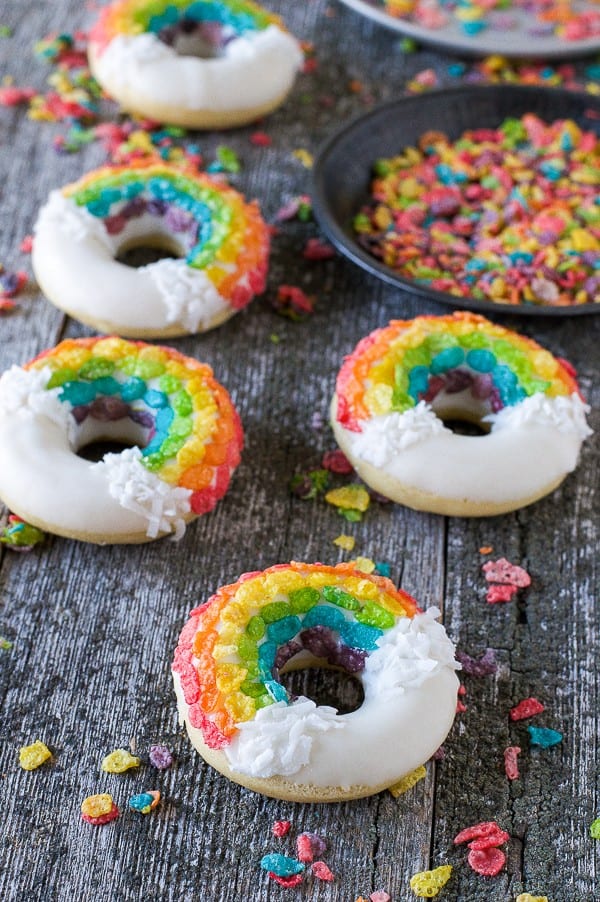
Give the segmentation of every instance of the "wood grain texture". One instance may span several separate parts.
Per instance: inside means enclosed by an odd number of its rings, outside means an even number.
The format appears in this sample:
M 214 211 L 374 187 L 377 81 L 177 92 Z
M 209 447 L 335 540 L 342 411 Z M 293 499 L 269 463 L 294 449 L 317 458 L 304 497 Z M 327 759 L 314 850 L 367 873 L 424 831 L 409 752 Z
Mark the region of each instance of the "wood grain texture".
M 195 522 L 178 545 L 166 541 L 137 547 L 96 548 L 52 537 L 28 556 L 0 550 L 0 634 L 15 642 L 12 650 L 0 652 L 0 898 L 13 902 L 85 900 L 219 902 L 292 899 L 292 893 L 269 882 L 257 864 L 264 853 L 293 851 L 292 839 L 274 840 L 270 827 L 276 819 L 289 818 L 295 834 L 307 829 L 328 837 L 326 860 L 336 875 L 334 884 L 305 883 L 293 898 L 348 902 L 382 888 L 397 902 L 414 899 L 407 880 L 417 870 L 451 862 L 455 874 L 440 898 L 465 902 L 507 902 L 524 890 L 561 902 L 592 902 L 600 896 L 598 845 L 588 835 L 589 824 L 599 813 L 598 678 L 600 627 L 594 607 L 598 584 L 598 440 L 586 443 L 579 468 L 552 497 L 515 514 L 483 521 L 446 520 L 393 506 L 374 505 L 361 524 L 348 524 L 325 504 L 292 498 L 286 486 L 292 473 L 315 466 L 333 444 L 329 428 L 311 428 L 312 414 L 326 415 L 337 368 L 358 339 L 393 316 L 445 311 L 382 285 L 343 260 L 307 264 L 299 252 L 316 226 L 295 222 L 283 224 L 274 239 L 268 296 L 284 281 L 318 296 L 316 316 L 300 325 L 278 318 L 263 299 L 213 333 L 173 342 L 179 350 L 209 362 L 238 404 L 247 433 L 246 450 L 230 491 L 214 512 Z M 177 725 L 169 671 L 172 652 L 190 607 L 242 572 L 295 558 L 333 562 L 346 557 L 331 542 L 342 531 L 357 536 L 356 552 L 392 563 L 392 577 L 423 604 L 443 606 L 450 635 L 472 656 L 494 647 L 500 665 L 496 676 L 465 678 L 467 711 L 454 724 L 443 761 L 428 765 L 427 778 L 399 800 L 387 793 L 347 804 L 301 806 L 262 798 L 229 783 L 202 763 Z M 339 123 L 401 90 L 408 76 L 429 66 L 444 74 L 450 59 L 425 51 L 405 56 L 396 36 L 325 0 L 296 3 L 272 0 L 266 5 L 283 14 L 294 33 L 317 46 L 318 71 L 300 78 L 288 103 L 261 126 L 274 138 L 271 148 L 253 147 L 247 138 L 253 129 L 198 136 L 207 160 L 221 142 L 236 148 L 245 165 L 233 183 L 251 197 L 258 197 L 268 220 L 291 197 L 310 191 L 310 174 L 291 153 L 299 147 L 312 152 Z M 0 183 L 2 194 L 0 258 L 10 268 L 27 265 L 17 250 L 47 193 L 105 159 L 96 144 L 75 155 L 57 156 L 50 139 L 64 128 L 30 121 L 19 110 L 0 112 Z M 32 43 L 48 32 L 88 27 L 93 17 L 78 0 L 3 0 L 0 18 L 15 34 L 0 41 L 1 71 L 41 89 L 47 69 L 32 58 Z M 0 369 L 25 361 L 64 337 L 91 333 L 63 316 L 32 288 L 13 315 L 0 319 Z M 599 318 L 582 321 L 503 320 L 573 361 L 596 411 L 600 408 Z M 476 876 L 466 865 L 466 849 L 453 847 L 452 838 L 464 825 L 494 818 L 511 834 L 508 868 L 494 880 Z M 479 550 L 482 544 L 530 569 L 533 585 L 509 605 L 486 605 Z M 148 765 L 118 777 L 100 772 L 102 756 L 132 742 L 146 763 L 150 744 L 167 743 L 177 756 L 174 768 L 160 774 Z M 509 723 L 508 708 L 530 694 L 547 705 L 539 722 L 565 732 L 563 744 L 547 751 L 530 750 L 525 725 Z M 81 823 L 78 806 L 86 795 L 109 790 L 126 813 L 102 830 Z M 19 770 L 16 750 L 39 737 L 54 750 L 53 762 L 30 774 Z M 165 802 L 147 819 L 126 811 L 130 794 L 159 787 Z M 520 744 L 521 780 L 508 783 L 501 760 L 504 747 Z

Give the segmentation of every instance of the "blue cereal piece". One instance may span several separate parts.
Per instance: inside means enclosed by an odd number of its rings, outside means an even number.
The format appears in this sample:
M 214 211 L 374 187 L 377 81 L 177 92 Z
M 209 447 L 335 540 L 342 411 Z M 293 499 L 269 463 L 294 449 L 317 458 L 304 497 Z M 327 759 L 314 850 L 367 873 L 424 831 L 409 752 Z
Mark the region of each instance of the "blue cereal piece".
M 543 727 L 527 726 L 530 738 L 530 744 L 533 746 L 538 746 L 542 748 L 548 748 L 557 745 L 562 742 L 563 737 L 562 733 L 552 729 Z
M 296 859 L 277 853 L 272 853 L 264 856 L 261 860 L 260 865 L 263 869 L 280 877 L 290 877 L 302 873 L 305 869 L 305 865 Z

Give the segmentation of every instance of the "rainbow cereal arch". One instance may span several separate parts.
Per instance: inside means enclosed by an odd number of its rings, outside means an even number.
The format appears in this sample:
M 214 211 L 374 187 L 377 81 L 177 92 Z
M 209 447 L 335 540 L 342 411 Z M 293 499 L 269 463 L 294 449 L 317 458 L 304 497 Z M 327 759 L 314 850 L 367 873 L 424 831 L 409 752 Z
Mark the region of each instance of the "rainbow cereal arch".
M 143 465 L 169 485 L 189 489 L 191 510 L 197 515 L 210 511 L 227 489 L 232 469 L 238 465 L 243 444 L 243 432 L 238 415 L 226 391 L 214 378 L 210 367 L 169 348 L 128 341 L 117 337 L 95 337 L 66 340 L 26 364 L 25 369 L 50 369 L 52 373 L 46 389 L 60 388 L 59 399 L 72 405 L 72 415 L 78 424 L 90 416 L 99 420 L 117 420 L 127 417 L 149 431 L 149 441 L 141 451 Z
M 268 262 L 269 234 L 256 202 L 247 203 L 237 191 L 204 175 L 155 162 L 133 161 L 124 166 L 106 166 L 88 173 L 78 181 L 63 188 L 62 193 L 94 216 L 102 220 L 109 234 L 116 235 L 125 228 L 128 219 L 147 214 L 164 217 L 175 233 L 188 234 L 187 264 L 194 269 L 202 269 L 222 297 L 236 309 L 243 307 L 255 294 L 264 290 Z
M 163 29 L 175 26 L 185 20 L 199 24 L 216 23 L 224 27 L 237 36 L 253 31 L 264 30 L 270 25 L 283 27 L 279 17 L 270 13 L 251 0 L 118 0 L 101 11 L 99 19 L 90 32 L 90 41 L 103 48 L 118 35 L 134 36 L 146 33 L 160 34 Z
M 292 562 L 245 574 L 236 583 L 223 587 L 204 604 L 191 612 L 190 619 L 181 633 L 172 668 L 179 676 L 192 727 L 201 728 L 206 746 L 217 750 L 228 744 L 237 732 L 236 724 L 253 719 L 258 709 L 278 702 L 291 702 L 287 691 L 278 679 L 279 670 L 296 654 L 303 650 L 351 672 L 359 672 L 381 636 L 395 625 L 398 618 L 414 616 L 419 611 L 413 597 L 395 587 L 389 579 L 360 572 L 349 563 L 332 566 Z
M 430 401 L 453 380 L 455 392 L 471 386 L 480 399 L 488 399 L 492 413 L 517 404 L 533 394 L 543 393 L 550 397 L 579 393 L 574 371 L 567 362 L 558 359 L 534 341 L 493 323 L 478 315 L 466 312 L 456 312 L 445 316 L 421 316 L 411 320 L 396 320 L 361 340 L 351 355 L 346 357 L 337 379 L 337 420 L 350 431 L 361 431 L 360 421 L 395 411 L 401 413 L 416 406 L 421 400 Z

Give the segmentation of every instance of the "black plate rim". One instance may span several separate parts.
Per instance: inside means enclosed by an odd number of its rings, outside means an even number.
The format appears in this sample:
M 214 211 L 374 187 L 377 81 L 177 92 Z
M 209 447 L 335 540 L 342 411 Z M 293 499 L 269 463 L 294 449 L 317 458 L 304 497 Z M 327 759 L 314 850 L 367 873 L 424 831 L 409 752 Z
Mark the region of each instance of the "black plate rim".
M 477 93 L 517 93 L 523 96 L 544 94 L 550 97 L 559 95 L 594 109 L 600 114 L 600 97 L 580 91 L 534 85 L 489 84 L 485 85 L 462 85 L 433 89 L 425 93 L 405 95 L 387 101 L 349 120 L 323 141 L 315 154 L 312 171 L 312 201 L 315 218 L 325 234 L 339 251 L 352 262 L 379 279 L 401 290 L 447 306 L 490 314 L 497 313 L 521 316 L 566 317 L 600 314 L 600 303 L 569 307 L 526 307 L 522 305 L 497 304 L 468 297 L 457 297 L 400 277 L 365 251 L 346 233 L 332 213 L 327 202 L 323 176 L 326 163 L 339 144 L 346 140 L 358 127 L 362 127 L 372 119 L 400 106 L 417 101 L 427 103 Z

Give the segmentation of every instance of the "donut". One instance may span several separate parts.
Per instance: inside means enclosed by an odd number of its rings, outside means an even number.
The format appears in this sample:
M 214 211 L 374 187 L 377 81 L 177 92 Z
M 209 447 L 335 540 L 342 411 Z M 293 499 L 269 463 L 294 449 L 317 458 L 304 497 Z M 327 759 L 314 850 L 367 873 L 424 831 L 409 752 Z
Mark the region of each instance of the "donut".
M 231 780 L 265 795 L 296 801 L 316 802 L 359 798 L 392 786 L 427 760 L 444 740 L 454 720 L 458 686 L 454 646 L 437 620 L 437 607 L 421 613 L 412 597 L 395 587 L 389 579 L 355 570 L 352 564 L 324 565 L 291 562 L 243 575 L 236 583 L 223 587 L 204 604 L 193 610 L 181 634 L 172 667 L 180 717 L 194 746 L 206 761 Z M 335 668 L 354 675 L 362 684 L 365 699 L 359 709 L 342 715 L 305 697 L 292 697 L 279 678 L 282 672 L 311 666 Z
M 303 61 L 303 54 L 297 41 L 284 27 L 280 19 L 249 0 L 116 0 L 102 11 L 89 36 L 88 55 L 92 72 L 102 87 L 126 110 L 162 122 L 200 129 L 218 129 L 244 125 L 271 112 L 283 102 Z
M 89 173 L 79 180 L 51 193 L 35 224 L 32 263 L 40 287 L 53 304 L 99 331 L 137 338 L 170 337 L 205 331 L 224 322 L 264 289 L 268 264 L 269 234 L 256 203 L 247 204 L 238 192 L 205 176 L 159 163 L 132 162 L 126 166 L 104 167 Z M 175 253 L 179 259 L 165 258 L 136 269 L 116 260 L 117 254 L 136 246 L 155 246 Z
M 490 516 L 518 509 L 552 492 L 576 466 L 582 441 L 590 434 L 585 415 L 589 410 L 579 391 L 573 368 L 533 341 L 472 313 L 457 312 L 444 316 L 420 316 L 412 320 L 396 321 L 364 338 L 342 364 L 331 408 L 331 422 L 338 444 L 367 485 L 391 499 L 414 509 L 455 516 Z M 453 432 L 443 421 L 454 419 L 473 422 L 488 434 L 464 435 Z
M 179 540 L 188 521 L 212 509 L 228 488 L 231 474 L 239 462 L 243 439 L 239 417 L 225 389 L 214 379 L 211 368 L 170 348 L 126 341 L 118 337 L 67 339 L 23 366 L 14 366 L 0 376 L 0 499 L 24 520 L 50 533 L 99 544 L 144 542 L 170 533 Z M 128 444 L 120 453 L 106 453 L 98 463 L 81 458 L 76 451 L 98 440 Z

